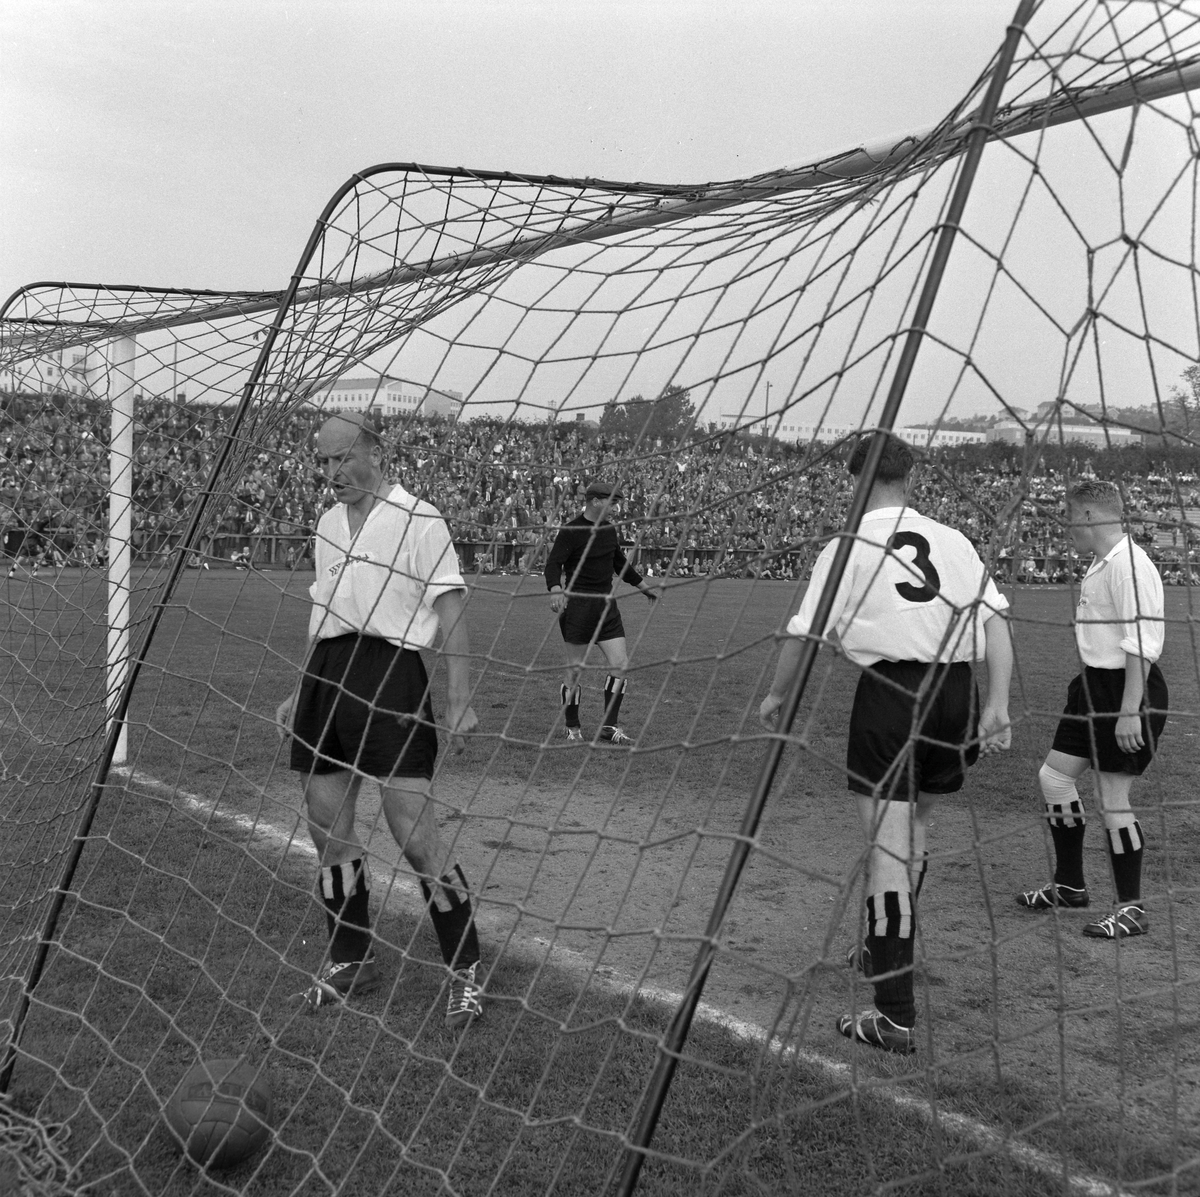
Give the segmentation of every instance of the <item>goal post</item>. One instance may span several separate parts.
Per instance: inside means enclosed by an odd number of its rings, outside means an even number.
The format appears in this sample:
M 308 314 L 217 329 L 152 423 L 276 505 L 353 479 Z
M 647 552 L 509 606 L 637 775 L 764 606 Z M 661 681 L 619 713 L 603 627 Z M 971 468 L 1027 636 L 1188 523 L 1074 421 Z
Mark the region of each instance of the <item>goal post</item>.
M 110 410 L 108 531 L 106 556 L 108 581 L 107 688 L 111 710 L 115 710 L 129 673 L 133 519 L 134 438 L 137 341 L 131 336 L 114 338 L 110 345 L 107 372 L 107 400 Z M 113 764 L 123 765 L 128 757 L 128 731 L 122 726 L 114 749 Z

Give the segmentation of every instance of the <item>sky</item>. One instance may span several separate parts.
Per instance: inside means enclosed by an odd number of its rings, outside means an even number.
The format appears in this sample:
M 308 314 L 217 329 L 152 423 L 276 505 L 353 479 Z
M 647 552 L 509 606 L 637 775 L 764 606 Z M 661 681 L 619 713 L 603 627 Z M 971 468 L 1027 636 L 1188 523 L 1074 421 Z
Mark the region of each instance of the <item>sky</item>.
M 335 188 L 357 169 L 389 161 L 664 182 L 696 182 L 735 177 L 799 162 L 861 141 L 932 124 L 968 88 L 1000 41 L 1014 0 L 820 0 L 299 0 L 6 0 L 0 8 L 0 219 L 0 292 L 42 278 L 270 290 L 287 278 L 318 211 Z
M 282 288 L 325 200 L 354 170 L 390 161 L 658 182 L 701 182 L 749 175 L 933 124 L 968 90 L 1000 43 L 1016 0 L 528 0 L 5 0 L 0 16 L 0 294 L 41 279 L 239 290 Z

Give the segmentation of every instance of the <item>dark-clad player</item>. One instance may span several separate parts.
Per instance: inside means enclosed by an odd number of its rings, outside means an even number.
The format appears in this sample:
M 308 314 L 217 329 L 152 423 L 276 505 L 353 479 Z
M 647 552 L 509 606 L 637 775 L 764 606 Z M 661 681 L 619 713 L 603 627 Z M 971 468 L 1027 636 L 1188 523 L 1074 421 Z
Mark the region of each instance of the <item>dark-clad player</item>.
M 1010 747 L 1008 709 L 1013 650 L 1004 611 L 1008 606 L 967 537 L 906 507 L 913 456 L 908 446 L 889 434 L 879 471 L 827 625 L 846 655 L 861 668 L 850 723 L 847 756 L 848 786 L 856 794 L 861 821 L 869 843 L 865 940 L 850 956 L 874 982 L 875 1008 L 839 1019 L 838 1030 L 850 1038 L 895 1052 L 915 1051 L 914 940 L 916 905 L 926 870 L 926 832 L 936 797 L 960 790 L 966 769 L 980 754 Z M 795 677 L 807 635 L 837 547 L 832 540 L 818 558 L 798 614 L 789 622 L 771 690 L 760 706 L 760 720 L 774 730 L 779 709 Z M 988 696 L 980 714 L 971 663 L 987 658 Z M 872 438 L 865 436 L 857 444 L 847 465 L 852 476 L 861 473 Z
M 1130 804 L 1131 786 L 1152 760 L 1166 723 L 1169 691 L 1157 662 L 1164 647 L 1164 595 L 1160 575 L 1145 551 L 1135 544 L 1122 527 L 1123 505 L 1117 486 L 1091 478 L 1073 485 L 1067 495 L 1067 522 L 1075 549 L 1094 555 L 1080 589 L 1075 622 L 1075 638 L 1083 670 L 1069 685 L 1066 706 L 1039 777 L 1056 858 L 1054 879 L 1044 887 L 1018 894 L 1017 903 L 1034 910 L 1090 905 L 1082 866 L 1086 816 L 1075 783 L 1090 766 L 1094 770 L 1095 790 L 1103 819 L 1116 893 L 1114 912 L 1082 929 L 1088 937 L 1114 939 L 1145 934 L 1150 927 L 1140 895 L 1144 835 Z
M 621 705 L 625 693 L 628 658 L 624 627 L 613 592 L 614 580 L 624 580 L 641 590 L 652 603 L 658 600 L 658 593 L 628 562 L 620 546 L 616 527 L 605 517 L 617 511 L 622 495 L 615 487 L 594 481 L 585 490 L 586 505 L 582 513 L 562 526 L 551 549 L 545 571 L 546 584 L 551 596 L 551 610 L 558 615 L 567 659 L 564 684 L 559 689 L 569 741 L 583 741 L 579 712 L 581 693 L 579 680 L 590 646 L 597 642 L 610 668 L 604 687 L 604 712 L 598 739 L 618 746 L 633 743 L 618 724 Z
M 418 875 L 450 979 L 446 1025 L 463 1028 L 482 1012 L 478 942 L 466 880 L 439 833 L 430 788 L 438 744 L 426 673 L 419 649 L 433 649 L 440 628 L 448 678 L 446 724 L 457 752 L 478 721 L 470 706 L 469 651 L 464 613 L 465 586 L 445 522 L 435 508 L 386 480 L 381 442 L 366 416 L 346 413 L 325 420 L 317 437 L 317 459 L 338 503 L 319 519 L 315 543 L 316 580 L 311 589 L 310 651 L 296 691 L 276 711 L 281 730 L 291 731 L 291 768 L 301 773 L 310 833 L 319 854 L 319 884 L 330 932 L 329 962 L 305 997 L 312 1007 L 378 988 L 382 979 L 374 956 L 368 904 L 369 874 L 355 826 L 355 805 L 364 775 L 377 779 L 389 830 Z

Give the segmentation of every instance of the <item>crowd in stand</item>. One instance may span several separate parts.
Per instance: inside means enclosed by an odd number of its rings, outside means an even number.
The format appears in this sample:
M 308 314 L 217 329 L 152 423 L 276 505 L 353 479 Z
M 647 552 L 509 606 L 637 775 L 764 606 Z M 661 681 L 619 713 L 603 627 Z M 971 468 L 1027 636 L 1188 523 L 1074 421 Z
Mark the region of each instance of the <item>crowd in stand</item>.
M 699 436 L 676 448 L 610 444 L 593 425 L 574 422 L 534 425 L 483 419 L 460 421 L 385 420 L 395 477 L 444 512 L 468 568 L 513 571 L 538 567 L 561 520 L 577 514 L 584 486 L 595 477 L 618 483 L 625 493 L 624 532 L 649 572 L 803 577 L 827 536 L 841 526 L 851 492 L 838 447 L 791 446 L 722 434 Z M 99 410 L 33 396 L 7 396 L 0 411 L 0 543 L 11 564 L 101 564 L 107 539 L 109 472 L 107 417 Z M 1087 456 L 1023 477 L 1015 449 L 1007 456 L 996 446 L 970 446 L 929 456 L 913 505 L 964 532 L 1005 577 L 1031 581 L 1065 581 L 1079 565 L 1069 559 L 1060 513 L 1067 474 L 1091 470 Z M 247 564 L 299 564 L 308 558 L 312 526 L 328 501 L 312 455 L 313 414 L 304 412 L 264 422 L 234 449 L 236 486 L 207 525 L 198 557 Z M 230 411 L 154 400 L 138 406 L 134 454 L 133 548 L 144 556 L 169 550 L 179 536 L 220 444 Z M 1185 511 L 1200 504 L 1200 484 L 1192 473 L 1172 471 L 1120 477 L 1128 497 L 1133 532 L 1156 556 L 1168 582 L 1184 582 L 1196 557 L 1185 539 Z

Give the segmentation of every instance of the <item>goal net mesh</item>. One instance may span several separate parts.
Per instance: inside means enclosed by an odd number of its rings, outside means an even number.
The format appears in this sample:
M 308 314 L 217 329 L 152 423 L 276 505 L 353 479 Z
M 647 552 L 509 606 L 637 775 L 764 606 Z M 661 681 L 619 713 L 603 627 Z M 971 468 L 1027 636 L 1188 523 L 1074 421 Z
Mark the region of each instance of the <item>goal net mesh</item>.
M 0 1031 L 12 1072 L 0 1116 L 0 1178 L 52 1191 L 308 1193 L 597 1193 L 617 1178 L 669 1020 L 687 983 L 768 739 L 756 713 L 817 553 L 842 527 L 850 501 L 845 444 L 877 424 L 991 69 L 928 131 L 729 183 L 660 186 L 386 165 L 359 173 L 329 202 L 288 286 L 253 294 L 40 282 L 14 294 L 0 318 L 0 491 L 5 599 L 0 625 Z M 1194 908 L 1200 837 L 1193 724 L 1200 699 L 1192 604 L 1200 507 L 1196 86 L 1200 81 L 1200 6 L 1162 1 L 1041 5 L 1022 37 L 898 421 L 920 458 L 916 508 L 966 533 L 1013 602 L 1013 750 L 979 764 L 935 816 L 917 946 L 918 1052 L 903 1060 L 848 1043 L 833 1022 L 872 998 L 844 954 L 858 938 L 866 847 L 846 781 L 845 736 L 856 668 L 824 646 L 717 944 L 715 961 L 640 1179 L 643 1192 L 1194 1191 L 1200 1172 Z M 339 408 L 378 414 L 391 475 L 446 516 L 467 581 L 475 733 L 461 757 L 443 748 L 433 789 L 438 818 L 470 885 L 482 942 L 486 1014 L 464 1035 L 443 1026 L 447 980 L 418 887 L 366 779 L 356 813 L 368 854 L 381 990 L 310 1015 L 293 999 L 322 967 L 327 943 L 313 848 L 275 713 L 305 661 L 314 522 L 332 501 L 314 459 L 314 427 Z M 1060 508 L 1068 483 L 1091 473 L 1121 484 L 1133 533 L 1164 573 L 1171 717 L 1160 755 L 1133 794 L 1147 842 L 1144 893 L 1153 933 L 1131 944 L 1084 941 L 1078 915 L 1020 911 L 1012 895 L 1048 879 L 1051 860 L 1036 777 L 1078 662 L 1071 629 L 1079 576 Z M 633 749 L 598 742 L 606 664 L 594 649 L 583 682 L 584 744 L 567 743 L 559 697 L 564 651 L 540 573 L 555 533 L 596 478 L 620 487 L 626 554 L 664 590 L 658 605 L 623 593 L 630 663 L 622 716 Z M 182 1159 L 160 1116 L 180 1076 L 196 1060 L 240 1056 L 263 1066 L 277 1110 L 267 1148 L 229 1172 L 204 1174 Z M 114 487 L 132 469 L 128 650 L 112 649 Z M 1111 881 L 1096 811 L 1085 854 L 1095 905 L 1105 909 Z M 125 749 L 108 733 L 132 662 Z M 444 711 L 445 664 L 428 652 L 435 709 Z M 119 446 L 132 398 L 132 464 Z

